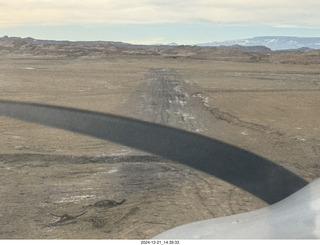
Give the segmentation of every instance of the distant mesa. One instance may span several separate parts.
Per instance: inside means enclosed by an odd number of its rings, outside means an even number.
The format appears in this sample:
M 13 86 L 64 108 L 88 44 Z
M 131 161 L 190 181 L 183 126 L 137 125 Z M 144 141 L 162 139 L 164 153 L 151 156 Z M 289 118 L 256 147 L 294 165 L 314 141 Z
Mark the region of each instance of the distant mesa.
M 260 36 L 262 37 L 257 37 L 245 39 L 232 40 L 220 42 L 201 43 L 197 46 L 226 46 L 239 45 L 248 47 L 249 46 L 264 46 L 273 50 L 284 50 L 303 49 L 300 51 L 305 51 L 306 48 L 311 49 L 320 49 L 320 37 L 301 37 L 279 36 Z
M 237 50 L 249 53 L 267 53 L 271 52 L 271 49 L 267 47 L 263 46 L 244 46 L 236 44 L 237 45 L 233 45 L 229 46 L 231 48 L 235 50 Z
M 139 45 L 121 42 L 109 41 L 95 41 L 41 40 L 28 37 L 26 38 L 5 36 L 0 39 L 0 54 L 5 55 L 57 57 L 57 58 L 68 57 L 72 58 L 81 57 L 104 57 L 112 55 L 125 55 L 150 56 L 166 58 L 193 59 L 216 60 L 251 62 L 265 62 L 289 64 L 320 64 L 320 38 L 280 37 L 259 37 L 230 41 L 206 43 L 194 45 L 179 45 L 176 43 L 145 45 Z

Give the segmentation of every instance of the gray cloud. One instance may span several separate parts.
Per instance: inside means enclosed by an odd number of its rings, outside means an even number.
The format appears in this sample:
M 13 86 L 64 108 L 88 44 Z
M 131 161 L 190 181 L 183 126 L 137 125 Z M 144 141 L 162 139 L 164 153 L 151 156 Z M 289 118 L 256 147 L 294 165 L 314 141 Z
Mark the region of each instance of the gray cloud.
M 306 0 L 302 1 L 294 0 L 263 0 L 259 1 L 247 0 L 202 0 L 196 1 L 186 0 L 182 1 L 176 0 L 165 0 L 161 1 L 151 0 L 138 0 L 134 1 L 124 0 L 84 0 L 80 1 L 76 0 L 27 0 L 23 1 L 15 0 L 0 0 L 0 7 L 2 15 L 0 21 L 0 26 L 36 24 L 65 24 L 84 23 L 88 24 L 97 23 L 161 23 L 184 22 L 194 22 L 201 21 L 223 23 L 258 24 L 284 26 L 299 26 L 320 27 L 320 20 L 318 12 L 320 8 L 320 1 L 314 0 Z

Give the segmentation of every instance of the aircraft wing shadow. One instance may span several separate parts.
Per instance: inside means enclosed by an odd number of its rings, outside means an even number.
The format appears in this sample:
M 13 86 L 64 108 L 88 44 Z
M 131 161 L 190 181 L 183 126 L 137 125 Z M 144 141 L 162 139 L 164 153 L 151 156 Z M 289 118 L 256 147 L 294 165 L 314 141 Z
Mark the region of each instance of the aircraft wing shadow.
M 151 153 L 186 165 L 210 174 L 230 183 L 245 190 L 270 204 L 277 202 L 292 194 L 306 185 L 307 181 L 286 169 L 264 158 L 245 150 L 218 140 L 190 132 L 170 127 L 115 115 L 101 113 L 85 110 L 41 104 L 19 102 L 0 100 L 0 115 L 70 131 L 110 141 Z

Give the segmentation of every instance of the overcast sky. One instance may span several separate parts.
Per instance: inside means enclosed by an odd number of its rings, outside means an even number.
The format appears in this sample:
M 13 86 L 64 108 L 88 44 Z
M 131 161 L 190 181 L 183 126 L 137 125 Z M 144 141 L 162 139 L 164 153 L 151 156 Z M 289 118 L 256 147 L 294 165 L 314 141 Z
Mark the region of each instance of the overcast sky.
M 176 0 L 0 0 L 0 35 L 18 36 L 25 37 L 29 36 L 42 39 L 95 40 L 103 40 L 122 41 L 138 43 L 163 43 L 176 42 L 182 44 L 190 44 L 202 42 L 217 41 L 267 35 L 306 36 L 320 36 L 320 0 L 314 0 L 185 0 L 180 1 Z

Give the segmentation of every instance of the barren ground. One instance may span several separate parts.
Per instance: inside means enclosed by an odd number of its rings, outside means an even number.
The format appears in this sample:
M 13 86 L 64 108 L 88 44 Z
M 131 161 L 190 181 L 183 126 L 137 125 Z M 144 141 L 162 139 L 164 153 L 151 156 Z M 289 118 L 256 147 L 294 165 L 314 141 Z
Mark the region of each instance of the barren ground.
M 187 59 L 175 59 L 147 56 L 111 56 L 104 58 L 78 58 L 0 57 L 0 99 L 32 102 L 77 108 L 129 117 L 170 126 L 197 133 L 234 145 L 266 158 L 309 181 L 320 177 L 320 113 L 320 65 L 275 64 Z M 0 116 L 0 239 L 39 239 L 140 239 L 149 238 L 175 226 L 198 220 L 224 216 L 253 210 L 269 205 L 256 197 L 232 185 L 210 175 L 160 157 L 110 142 L 70 132 L 8 118 Z

